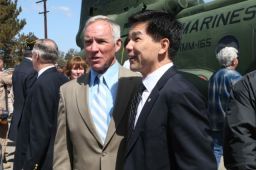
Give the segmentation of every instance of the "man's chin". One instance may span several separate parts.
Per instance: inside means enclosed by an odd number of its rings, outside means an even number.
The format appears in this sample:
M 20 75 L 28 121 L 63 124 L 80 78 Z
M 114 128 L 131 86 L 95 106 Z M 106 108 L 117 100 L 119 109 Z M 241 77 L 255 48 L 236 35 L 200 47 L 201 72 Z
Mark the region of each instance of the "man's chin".
M 92 69 L 98 73 L 102 74 L 103 73 L 108 69 L 105 67 L 103 67 L 91 66 Z
M 136 66 L 130 65 L 130 70 L 133 71 L 137 72 L 138 70 L 138 68 Z

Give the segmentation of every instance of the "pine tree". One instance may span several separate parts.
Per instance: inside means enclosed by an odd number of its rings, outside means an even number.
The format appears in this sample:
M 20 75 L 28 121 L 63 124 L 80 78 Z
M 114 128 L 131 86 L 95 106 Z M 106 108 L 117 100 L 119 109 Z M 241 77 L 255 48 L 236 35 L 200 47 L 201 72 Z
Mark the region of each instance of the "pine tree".
M 72 56 L 76 56 L 76 55 L 80 56 L 80 55 L 79 51 L 76 50 L 72 48 L 68 50 L 68 51 L 65 55 L 65 60 L 69 60 Z
M 4 53 L 7 60 L 8 58 L 10 61 L 10 55 L 13 50 L 13 48 L 16 44 L 15 36 L 17 35 L 19 31 L 23 28 L 26 23 L 25 19 L 18 19 L 18 16 L 22 10 L 21 7 L 17 8 L 17 0 L 0 0 L 0 46 L 0 50 L 5 52 Z
M 12 46 L 12 50 L 11 54 L 12 56 L 12 60 L 14 63 L 18 63 L 23 59 L 24 51 L 26 47 L 28 42 L 31 42 L 37 40 L 35 39 L 39 39 L 33 34 L 35 33 L 30 32 L 27 34 L 23 34 L 25 33 L 19 34 L 17 35 L 15 39 L 16 44 Z

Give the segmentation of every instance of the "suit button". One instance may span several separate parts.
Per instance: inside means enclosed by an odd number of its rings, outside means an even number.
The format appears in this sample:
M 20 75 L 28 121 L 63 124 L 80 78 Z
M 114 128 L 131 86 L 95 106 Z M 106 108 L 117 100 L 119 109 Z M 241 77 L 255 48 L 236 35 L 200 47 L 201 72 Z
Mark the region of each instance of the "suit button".
M 103 151 L 102 156 L 106 156 L 107 154 L 108 153 L 104 152 Z

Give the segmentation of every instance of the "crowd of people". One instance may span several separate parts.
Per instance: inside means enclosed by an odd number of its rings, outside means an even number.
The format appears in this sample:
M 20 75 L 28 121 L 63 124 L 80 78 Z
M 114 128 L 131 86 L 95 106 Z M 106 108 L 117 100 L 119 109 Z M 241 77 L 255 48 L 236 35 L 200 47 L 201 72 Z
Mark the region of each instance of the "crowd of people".
M 125 46 L 129 61 L 129 69 L 123 67 L 118 61 L 116 56 L 122 45 L 120 26 L 108 17 L 101 15 L 94 16 L 88 19 L 83 29 L 84 49 L 87 57 L 75 56 L 70 58 L 64 68 L 56 67 L 58 56 L 58 47 L 54 40 L 48 39 L 38 39 L 28 44 L 25 50 L 23 62 L 16 66 L 13 73 L 3 71 L 3 58 L 0 56 L 0 94 L 1 140 L 13 142 L 16 147 L 14 154 L 13 170 L 30 170 L 34 169 L 49 170 L 81 170 L 85 169 L 96 170 L 217 170 L 223 155 L 225 167 L 229 170 L 256 170 L 256 139 L 255 72 L 249 73 L 243 77 L 236 71 L 239 61 L 239 48 L 237 42 L 229 38 L 222 40 L 216 52 L 216 57 L 222 67 L 212 75 L 209 81 L 208 92 L 208 100 L 194 84 L 180 73 L 175 66 L 174 59 L 179 48 L 182 32 L 182 24 L 171 14 L 161 11 L 146 10 L 131 15 L 128 20 L 129 30 Z M 4 160 L 5 154 L 5 144 L 1 142 L 1 151 L 0 160 Z M 3 126 L 5 118 L 3 113 L 8 113 L 11 123 Z

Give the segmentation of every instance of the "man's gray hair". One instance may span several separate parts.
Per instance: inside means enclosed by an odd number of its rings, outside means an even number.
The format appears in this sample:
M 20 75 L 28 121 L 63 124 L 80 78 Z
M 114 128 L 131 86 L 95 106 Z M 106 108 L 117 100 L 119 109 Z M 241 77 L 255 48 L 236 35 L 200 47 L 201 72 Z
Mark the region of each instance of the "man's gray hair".
M 217 59 L 221 65 L 225 67 L 229 67 L 231 64 L 233 60 L 233 59 L 238 57 L 238 50 L 236 48 L 232 47 L 225 47 L 218 52 L 216 58 L 217 56 Z
M 112 32 L 113 38 L 115 42 L 119 39 L 120 39 L 121 35 L 121 31 L 120 26 L 108 17 L 106 16 L 100 15 L 98 15 L 94 16 L 90 18 L 89 18 L 85 24 L 83 31 L 83 36 L 86 29 L 88 26 L 89 25 L 92 23 L 100 20 L 105 21 L 109 23 L 112 29 Z
M 58 59 L 58 55 L 59 53 L 57 44 L 52 40 L 50 39 L 38 39 L 35 44 L 33 48 L 32 53 L 37 53 L 44 64 L 45 63 L 56 63 L 57 59 Z

